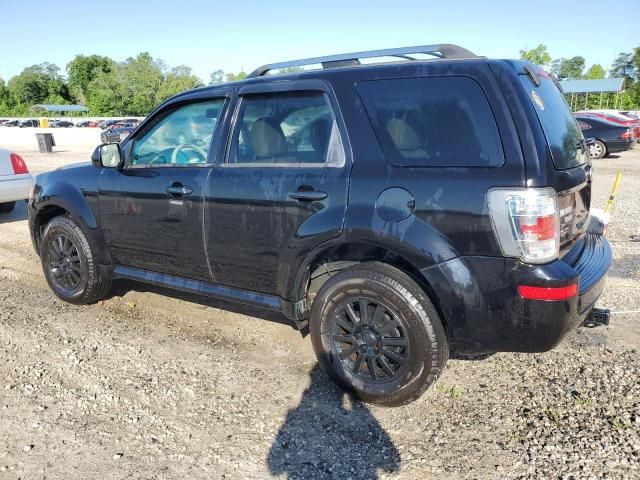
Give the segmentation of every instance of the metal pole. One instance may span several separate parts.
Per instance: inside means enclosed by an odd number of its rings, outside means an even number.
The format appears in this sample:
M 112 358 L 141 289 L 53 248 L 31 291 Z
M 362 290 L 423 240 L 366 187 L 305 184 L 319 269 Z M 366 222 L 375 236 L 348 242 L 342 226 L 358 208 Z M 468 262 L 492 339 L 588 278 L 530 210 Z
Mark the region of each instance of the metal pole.
M 574 111 L 574 95 L 576 94 L 572 93 L 571 96 L 571 102 L 570 106 L 572 111 Z
M 603 92 L 601 90 L 600 94 L 599 107 L 600 110 L 602 107 L 602 96 Z
M 585 110 L 587 110 L 587 105 L 589 93 L 587 91 L 585 99 Z

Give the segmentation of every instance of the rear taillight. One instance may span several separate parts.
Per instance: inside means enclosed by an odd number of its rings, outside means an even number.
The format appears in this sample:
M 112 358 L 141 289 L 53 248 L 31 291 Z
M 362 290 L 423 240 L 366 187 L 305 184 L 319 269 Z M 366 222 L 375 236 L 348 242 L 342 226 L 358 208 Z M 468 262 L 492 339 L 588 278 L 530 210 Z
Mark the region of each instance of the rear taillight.
M 560 224 L 556 192 L 551 188 L 527 188 L 503 189 L 491 189 L 488 195 L 488 204 L 494 230 L 504 256 L 519 258 L 526 263 L 546 263 L 558 258 L 560 239 Z
M 627 128 L 626 131 L 621 134 L 620 138 L 624 140 L 629 140 L 635 138 L 631 129 Z
M 10 158 L 14 172 L 14 174 L 23 174 L 28 173 L 28 169 L 26 164 L 22 157 L 15 153 L 11 153 Z

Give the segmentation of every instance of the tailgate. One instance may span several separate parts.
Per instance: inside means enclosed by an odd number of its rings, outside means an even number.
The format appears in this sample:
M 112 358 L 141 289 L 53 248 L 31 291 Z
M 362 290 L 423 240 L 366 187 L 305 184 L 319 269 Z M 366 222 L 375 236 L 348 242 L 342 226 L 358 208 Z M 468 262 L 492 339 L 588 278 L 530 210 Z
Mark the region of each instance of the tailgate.
M 590 221 L 590 217 L 589 213 L 591 196 L 591 185 L 588 181 L 571 189 L 558 193 L 558 204 L 560 220 L 560 249 L 562 253 L 569 247 L 586 232 Z
M 566 100 L 551 76 L 542 70 L 537 69 L 535 81 L 529 74 L 519 74 L 519 79 L 526 90 L 536 113 L 550 149 L 554 168 L 565 172 L 569 179 L 568 184 L 572 186 L 558 193 L 558 204 L 560 220 L 560 252 L 564 252 L 587 231 L 590 219 L 589 212 L 591 196 L 590 170 L 591 170 L 586 143 L 576 120 L 571 112 Z

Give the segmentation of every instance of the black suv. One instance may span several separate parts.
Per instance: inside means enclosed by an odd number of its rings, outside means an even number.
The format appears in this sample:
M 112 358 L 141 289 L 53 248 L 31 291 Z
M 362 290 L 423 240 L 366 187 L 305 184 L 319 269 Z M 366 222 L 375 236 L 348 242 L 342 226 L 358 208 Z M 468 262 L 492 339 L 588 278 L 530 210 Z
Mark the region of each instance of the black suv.
M 257 70 L 244 81 L 194 89 L 171 98 L 147 117 L 123 143 L 98 146 L 90 163 L 38 175 L 29 207 L 30 230 L 49 285 L 60 298 L 76 304 L 91 303 L 107 295 L 113 278 L 127 278 L 282 311 L 303 332 L 309 331 L 319 362 L 339 384 L 365 401 L 394 406 L 415 400 L 441 373 L 452 350 L 462 355 L 504 351 L 540 352 L 553 348 L 565 334 L 588 317 L 602 291 L 612 252 L 599 224 L 590 215 L 591 167 L 584 139 L 553 77 L 523 61 L 485 59 L 451 44 L 344 54 L 268 65 Z M 285 68 L 311 66 L 310 70 L 281 74 Z M 360 64 L 363 58 L 379 58 L 379 64 Z

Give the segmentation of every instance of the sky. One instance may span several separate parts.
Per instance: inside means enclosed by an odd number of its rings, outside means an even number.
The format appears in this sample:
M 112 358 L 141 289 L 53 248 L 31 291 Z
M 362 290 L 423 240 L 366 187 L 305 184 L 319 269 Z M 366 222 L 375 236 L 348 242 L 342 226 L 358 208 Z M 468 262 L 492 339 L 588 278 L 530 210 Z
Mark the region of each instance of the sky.
M 601 0 L 562 1 L 556 0 L 459 0 L 455 1 L 409 0 L 364 1 L 356 0 L 264 0 L 209 1 L 201 0 L 60 0 L 0 0 L 0 23 L 2 30 L 0 49 L 0 78 L 7 80 L 28 66 L 46 61 L 60 66 L 63 73 L 66 65 L 77 54 L 101 54 L 120 61 L 144 51 L 166 62 L 169 66 L 188 65 L 203 80 L 208 81 L 210 73 L 218 69 L 228 72 L 250 71 L 264 63 L 355 51 L 439 43 L 456 43 L 479 55 L 495 58 L 518 58 L 520 49 L 546 44 L 552 58 L 584 56 L 588 65 L 600 62 L 607 70 L 618 53 L 640 46 L 640 0 L 616 0 L 606 4 Z

